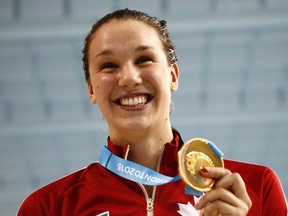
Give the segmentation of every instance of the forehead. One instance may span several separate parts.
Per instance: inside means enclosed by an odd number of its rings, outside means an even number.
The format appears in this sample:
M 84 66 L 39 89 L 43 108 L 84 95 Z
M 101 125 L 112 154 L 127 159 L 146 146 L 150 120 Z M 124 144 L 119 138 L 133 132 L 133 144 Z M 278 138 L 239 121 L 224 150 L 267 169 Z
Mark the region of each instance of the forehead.
M 133 20 L 127 19 L 129 20 L 118 20 L 114 19 L 103 25 L 97 30 L 93 34 L 91 45 L 94 43 L 97 43 L 97 47 L 108 46 L 114 44 L 122 45 L 131 46 L 133 45 L 133 42 L 142 43 L 146 45 L 153 46 L 162 46 L 159 34 L 154 27 L 147 24 L 143 21 Z

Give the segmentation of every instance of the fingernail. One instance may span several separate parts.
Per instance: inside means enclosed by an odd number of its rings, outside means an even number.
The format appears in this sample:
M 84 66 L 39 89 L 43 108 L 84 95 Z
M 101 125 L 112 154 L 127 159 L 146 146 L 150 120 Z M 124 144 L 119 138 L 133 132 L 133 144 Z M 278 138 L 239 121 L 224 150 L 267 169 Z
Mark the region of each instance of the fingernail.
M 208 169 L 206 167 L 202 167 L 201 170 L 201 172 L 206 173 L 208 173 Z

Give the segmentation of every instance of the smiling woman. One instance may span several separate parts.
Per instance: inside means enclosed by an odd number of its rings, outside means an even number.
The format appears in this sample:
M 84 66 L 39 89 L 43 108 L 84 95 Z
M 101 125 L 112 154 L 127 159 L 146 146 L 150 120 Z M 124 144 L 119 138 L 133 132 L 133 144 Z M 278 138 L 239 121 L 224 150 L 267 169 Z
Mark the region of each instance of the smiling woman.
M 199 176 L 214 179 L 213 189 L 207 193 L 199 200 L 198 194 L 185 194 L 185 183 L 179 179 L 177 154 L 183 143 L 180 135 L 170 124 L 171 96 L 178 88 L 179 71 L 174 46 L 169 37 L 165 20 L 161 21 L 142 12 L 127 9 L 116 11 L 107 15 L 98 21 L 86 37 L 83 52 L 83 64 L 90 101 L 98 106 L 106 120 L 109 128 L 109 136 L 97 162 L 93 163 L 88 167 L 71 174 L 44 187 L 35 192 L 26 199 L 19 210 L 18 215 L 94 215 L 200 215 L 287 215 L 286 201 L 279 180 L 273 171 L 266 167 L 239 162 L 224 159 L 225 168 L 219 167 L 202 167 L 198 171 Z
M 110 132 L 110 137 L 113 142 L 122 142 L 127 139 L 127 135 L 130 136 L 141 135 L 145 130 L 145 135 L 154 134 L 155 129 L 162 132 L 157 135 L 168 142 L 172 137 L 171 126 L 167 120 L 170 112 L 171 92 L 176 91 L 178 83 L 178 68 L 176 64 L 170 66 L 166 56 L 160 39 L 154 28 L 140 21 L 134 20 L 112 20 L 99 28 L 92 35 L 93 40 L 90 43 L 88 58 L 89 77 L 88 86 L 90 99 L 93 103 L 97 103 L 109 126 Z M 165 132 L 169 128 L 170 134 L 168 137 Z M 127 144 L 127 140 L 122 144 Z

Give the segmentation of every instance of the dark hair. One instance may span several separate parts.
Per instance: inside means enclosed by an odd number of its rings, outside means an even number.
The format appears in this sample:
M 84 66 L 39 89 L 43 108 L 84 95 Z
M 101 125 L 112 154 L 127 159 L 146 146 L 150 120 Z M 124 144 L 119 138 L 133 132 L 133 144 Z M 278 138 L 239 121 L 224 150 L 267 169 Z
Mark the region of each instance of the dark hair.
M 169 65 L 172 65 L 177 62 L 177 56 L 176 58 L 175 48 L 169 36 L 167 28 L 166 21 L 162 20 L 159 21 L 156 17 L 152 17 L 145 13 L 136 10 L 132 10 L 125 8 L 127 9 L 118 10 L 113 12 L 106 15 L 94 24 L 85 39 L 84 44 L 82 62 L 83 60 L 83 67 L 85 74 L 85 78 L 88 83 L 90 78 L 89 69 L 89 60 L 88 56 L 89 52 L 90 44 L 93 38 L 93 34 L 103 25 L 114 19 L 117 20 L 130 20 L 128 19 L 134 20 L 141 21 L 147 24 L 152 27 L 157 31 L 162 43 L 164 52 L 165 52 L 167 59 Z

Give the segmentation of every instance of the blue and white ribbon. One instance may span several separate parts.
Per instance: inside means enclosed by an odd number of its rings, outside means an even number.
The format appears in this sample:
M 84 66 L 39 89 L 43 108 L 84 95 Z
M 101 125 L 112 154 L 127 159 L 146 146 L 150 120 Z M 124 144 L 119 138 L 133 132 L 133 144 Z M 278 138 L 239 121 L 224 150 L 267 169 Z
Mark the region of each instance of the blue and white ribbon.
M 136 182 L 146 185 L 155 186 L 162 185 L 171 182 L 176 181 L 180 179 L 180 176 L 172 177 L 161 174 L 151 169 L 131 161 L 127 160 L 125 160 L 113 154 L 107 147 L 108 146 L 104 146 L 101 151 L 99 161 L 100 164 L 109 170 L 118 175 L 122 177 L 130 180 Z
M 179 175 L 172 177 L 161 174 L 151 169 L 136 163 L 119 157 L 114 154 L 108 149 L 106 145 L 102 149 L 100 153 L 99 162 L 101 165 L 117 175 L 132 181 L 140 183 L 145 185 L 156 186 L 165 184 L 176 181 L 182 179 Z M 192 195 L 202 196 L 204 193 L 193 189 L 187 186 L 185 188 L 185 193 Z M 220 157 L 223 157 L 223 153 L 218 149 L 216 145 L 212 143 L 209 143 L 210 148 Z

